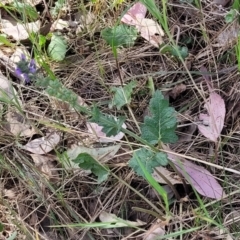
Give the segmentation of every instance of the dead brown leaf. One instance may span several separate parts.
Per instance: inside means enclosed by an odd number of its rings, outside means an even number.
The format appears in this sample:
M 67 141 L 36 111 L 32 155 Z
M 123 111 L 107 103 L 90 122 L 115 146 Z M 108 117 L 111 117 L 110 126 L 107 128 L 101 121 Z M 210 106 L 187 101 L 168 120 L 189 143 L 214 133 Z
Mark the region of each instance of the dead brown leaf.
M 16 197 L 16 189 L 12 188 L 13 189 L 4 189 L 3 193 L 5 198 L 6 197 L 9 199 L 15 199 Z
M 198 128 L 201 133 L 202 134 L 207 138 L 215 142 L 217 142 L 218 138 L 219 138 L 224 125 L 224 121 L 226 112 L 225 103 L 223 99 L 220 95 L 215 92 L 211 92 L 208 100 L 205 104 L 204 107 L 207 111 L 209 113 L 205 114 L 202 114 L 202 112 L 199 116 L 199 120 L 202 122 L 198 124 Z
M 227 5 L 230 1 L 231 0 L 213 0 L 213 4 L 214 3 L 217 5 L 221 5 L 223 7 Z
M 178 135 L 180 135 L 178 140 L 177 144 L 180 143 L 184 142 L 188 142 L 192 140 L 193 133 L 196 131 L 197 127 L 197 125 L 193 123 L 191 124 L 186 128 L 183 129 L 185 130 Z
M 7 122 L 6 127 L 13 135 L 18 136 L 30 137 L 37 133 L 36 132 L 34 128 L 29 124 L 23 116 L 18 113 L 13 111 L 9 111 L 6 115 L 6 120 Z
M 0 98 L 6 99 L 8 101 L 13 101 L 13 103 L 19 104 L 23 104 L 22 103 L 18 96 L 17 92 L 13 86 L 12 85 L 10 81 L 0 72 Z
M 5 19 L 1 19 L 1 27 L 2 25 L 1 31 L 7 35 L 10 36 L 12 36 L 16 41 L 25 40 L 29 38 L 29 33 L 32 32 L 38 32 L 40 29 L 40 22 L 39 20 L 35 22 L 25 23 L 23 24 L 18 22 L 13 18 L 9 18 L 9 20 Z
M 175 85 L 175 87 L 170 91 L 169 96 L 170 96 L 174 99 L 176 99 L 180 94 L 186 90 L 186 85 L 181 83 L 182 84 Z
M 159 172 L 167 178 L 167 179 L 172 185 L 177 184 L 182 184 L 182 181 L 178 175 L 172 172 L 171 172 L 164 167 L 160 166 L 161 167 L 156 167 L 157 171 L 155 169 L 154 172 L 152 174 L 153 178 L 158 182 L 162 184 L 169 184 L 157 173 Z
M 38 138 L 31 141 L 24 145 L 23 148 L 24 149 L 35 154 L 45 154 L 51 151 L 56 147 L 60 140 L 60 135 L 57 133 L 49 133 L 44 137 Z
M 165 234 L 165 230 L 163 229 L 166 224 L 162 222 L 163 223 L 156 222 L 156 223 L 152 225 L 148 231 L 146 232 L 144 238 L 143 236 L 143 240 L 154 240 L 161 236 L 164 236 Z
M 154 46 L 157 47 L 163 43 L 163 41 L 162 37 L 164 36 L 164 32 L 162 28 L 158 23 L 151 19 L 145 17 L 147 10 L 146 6 L 143 4 L 139 2 L 137 2 L 128 10 L 126 14 L 124 14 L 121 20 L 122 22 L 126 24 L 135 26 L 136 28 L 140 33 L 140 35 Z
M 216 44 L 213 44 L 214 47 L 226 47 L 235 43 L 237 40 L 240 30 L 240 26 L 236 20 L 235 22 L 228 27 L 221 31 L 219 35 L 216 38 Z
M 46 178 L 53 181 L 58 179 L 58 170 L 57 172 L 56 168 L 53 163 L 54 158 L 50 156 L 46 156 L 35 154 L 30 154 L 34 162 L 36 167 L 46 176 Z
M 69 103 L 59 100 L 53 97 L 51 97 L 52 106 L 56 108 L 58 110 L 62 112 L 63 112 L 63 116 L 65 117 L 67 121 L 75 121 L 79 119 L 79 115 L 76 111 L 76 110 L 72 108 L 69 104 Z M 84 99 L 79 96 L 78 97 L 77 102 L 80 106 L 84 106 L 87 107 L 87 105 L 84 100 Z

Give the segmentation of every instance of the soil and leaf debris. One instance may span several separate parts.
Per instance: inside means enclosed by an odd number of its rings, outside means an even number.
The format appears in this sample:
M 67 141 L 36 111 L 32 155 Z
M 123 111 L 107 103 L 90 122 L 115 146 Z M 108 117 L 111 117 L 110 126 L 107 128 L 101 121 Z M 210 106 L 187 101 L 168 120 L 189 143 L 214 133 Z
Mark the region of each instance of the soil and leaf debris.
M 240 183 L 239 106 L 240 40 L 240 0 L 161 1 L 147 0 L 136 1 L 124 0 L 57 1 L 39 0 L 5 0 L 0 3 L 0 159 L 0 239 L 43 239 L 48 240 L 69 239 L 128 239 L 145 240 L 168 239 L 222 239 L 226 240 L 240 239 Z

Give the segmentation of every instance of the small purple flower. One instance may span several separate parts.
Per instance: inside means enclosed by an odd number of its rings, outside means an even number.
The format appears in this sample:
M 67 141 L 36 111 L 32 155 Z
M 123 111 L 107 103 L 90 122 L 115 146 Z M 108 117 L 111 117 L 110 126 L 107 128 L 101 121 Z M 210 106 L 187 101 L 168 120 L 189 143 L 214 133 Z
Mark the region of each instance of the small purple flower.
M 21 54 L 21 60 L 19 61 L 26 61 L 26 57 L 25 54 Z
M 21 54 L 20 60 L 17 64 L 17 68 L 16 68 L 15 72 L 18 77 L 24 78 L 24 79 L 26 83 L 30 83 L 30 81 L 36 78 L 37 74 L 37 68 L 36 63 L 34 59 L 31 59 L 30 62 L 24 54 Z
M 23 72 L 23 76 L 26 83 L 30 83 L 30 79 L 28 74 L 24 73 Z
M 34 59 L 31 59 L 30 63 L 29 64 L 29 72 L 33 74 L 36 73 L 37 69 L 36 68 L 36 64 Z
M 15 71 L 16 74 L 19 78 L 21 76 L 22 72 L 20 68 L 18 66 Z

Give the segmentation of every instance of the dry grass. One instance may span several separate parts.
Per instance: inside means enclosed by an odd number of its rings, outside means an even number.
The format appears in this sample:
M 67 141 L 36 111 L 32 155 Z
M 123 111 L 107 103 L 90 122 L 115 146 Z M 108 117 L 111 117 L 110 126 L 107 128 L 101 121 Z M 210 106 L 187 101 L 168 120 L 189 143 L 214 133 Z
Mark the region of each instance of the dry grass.
M 172 146 L 176 152 L 199 159 L 211 162 L 215 146 L 195 131 L 189 134 L 187 125 L 195 121 L 204 104 L 203 95 L 206 99 L 208 95 L 206 86 L 199 75 L 192 73 L 193 82 L 186 71 L 198 71 L 203 66 L 213 73 L 212 78 L 215 88 L 221 89 L 220 93 L 227 105 L 227 115 L 222 138 L 222 144 L 218 153 L 218 165 L 240 171 L 239 156 L 239 96 L 240 87 L 233 42 L 217 47 L 217 38 L 227 27 L 222 12 L 211 2 L 201 0 L 201 10 L 186 3 L 169 2 L 168 22 L 170 30 L 179 28 L 179 32 L 173 32 L 173 38 L 182 43 L 189 37 L 193 41 L 187 44 L 190 53 L 186 61 L 187 69 L 177 60 L 168 55 L 159 54 L 159 50 L 140 39 L 133 48 L 119 50 L 118 59 L 121 68 L 118 69 L 111 50 L 99 35 L 99 31 L 105 27 L 114 25 L 128 3 L 113 9 L 109 1 L 99 1 L 95 6 L 86 7 L 86 11 L 92 11 L 97 17 L 90 31 L 86 30 L 82 36 L 76 36 L 72 42 L 71 52 L 64 63 L 53 64 L 51 68 L 64 85 L 83 98 L 89 106 L 97 102 L 103 111 L 115 115 L 125 115 L 128 119 L 127 124 L 129 129 L 138 132 L 127 108 L 120 111 L 107 108 L 107 103 L 111 98 L 110 86 L 120 86 L 119 69 L 125 84 L 133 79 L 137 79 L 138 85 L 134 92 L 130 107 L 138 123 L 142 122 L 151 96 L 147 84 L 149 77 L 153 78 L 155 88 L 162 90 L 167 97 L 176 84 L 182 83 L 186 85 L 186 91 L 174 99 L 170 97 L 170 104 L 180 113 L 178 135 L 190 134 L 190 139 Z M 49 180 L 33 163 L 28 153 L 19 148 L 19 143 L 25 144 L 27 139 L 17 139 L 1 127 L 0 134 L 1 157 L 0 181 L 1 187 L 0 222 L 8 225 L 0 239 L 5 239 L 9 236 L 8 229 L 11 233 L 17 229 L 20 233 L 16 239 L 41 239 L 142 239 L 142 234 L 158 219 L 149 213 L 151 207 L 131 189 L 112 175 L 105 183 L 99 186 L 93 176 L 83 176 L 78 172 L 68 171 L 61 166 L 53 151 L 49 154 L 57 172 L 57 177 Z M 34 87 L 16 84 L 24 105 L 24 116 L 37 126 L 39 136 L 50 130 L 62 132 L 62 141 L 55 151 L 60 154 L 74 144 L 94 145 L 86 132 L 84 116 L 75 115 L 63 108 L 44 93 Z M 171 204 L 172 220 L 166 228 L 167 234 L 199 226 L 199 230 L 174 239 L 213 239 L 220 234 L 210 222 L 206 221 L 204 210 L 195 211 L 200 205 L 191 187 L 186 189 L 180 184 L 175 186 L 177 191 L 182 198 L 188 195 L 188 202 L 174 199 Z M 239 220 L 235 222 L 231 214 L 240 211 L 239 200 L 240 196 L 239 175 L 205 166 L 209 170 L 219 179 L 229 197 L 222 201 L 214 201 L 201 197 L 202 201 L 206 206 L 209 216 L 230 231 L 237 240 L 240 236 Z M 162 201 L 153 189 L 143 179 L 138 177 L 128 168 L 127 163 L 131 155 L 132 139 L 126 139 L 119 153 L 109 163 L 112 172 L 161 209 L 159 205 Z M 142 231 L 126 228 L 109 231 L 96 228 L 52 228 L 48 225 L 63 225 L 80 222 L 87 223 L 98 221 L 98 216 L 103 210 L 128 220 L 139 219 L 148 223 Z M 73 11 L 85 5 L 80 1 L 72 6 Z M 165 36 L 165 42 L 170 41 Z M 160 1 L 155 2 L 160 5 Z

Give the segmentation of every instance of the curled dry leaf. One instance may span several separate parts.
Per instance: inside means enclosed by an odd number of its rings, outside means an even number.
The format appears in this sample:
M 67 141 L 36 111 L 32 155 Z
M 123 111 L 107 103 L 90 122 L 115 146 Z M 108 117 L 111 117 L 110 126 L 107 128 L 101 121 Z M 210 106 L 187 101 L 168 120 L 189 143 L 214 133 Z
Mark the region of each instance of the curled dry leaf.
M 144 237 L 143 240 L 156 240 L 158 237 L 166 235 L 165 234 L 165 230 L 163 228 L 165 224 L 161 223 L 157 223 L 153 224 L 147 232 L 146 232 Z
M 170 96 L 174 99 L 176 99 L 180 94 L 186 90 L 186 85 L 181 83 L 182 84 L 175 85 L 173 89 L 170 91 L 169 96 Z
M 15 199 L 17 194 L 16 193 L 16 189 L 12 188 L 13 189 L 4 189 L 3 193 L 4 197 L 7 197 L 9 199 Z
M 224 198 L 225 194 L 222 187 L 221 186 L 210 172 L 201 166 L 199 166 L 191 162 L 170 153 L 167 153 L 168 157 L 169 160 L 174 164 L 177 169 L 185 178 L 195 189 L 197 192 L 204 196 L 215 199 L 219 199 Z M 167 149 L 167 147 L 164 148 Z
M 29 124 L 26 121 L 23 116 L 18 113 L 13 111 L 9 111 L 6 115 L 6 119 L 8 123 L 7 122 L 6 126 L 11 133 L 16 136 L 19 135 L 19 136 L 30 137 L 37 133 L 36 132 L 34 128 Z
M 89 12 L 86 14 L 85 12 L 84 14 L 79 12 L 75 16 L 75 22 L 70 22 L 70 25 L 74 25 L 72 24 L 77 23 L 78 27 L 77 25 L 76 34 L 82 33 L 81 32 L 85 29 L 89 30 L 92 25 L 94 22 L 96 18 L 96 17 L 93 13 Z M 95 24 L 96 26 L 99 24 Z
M 16 51 L 11 55 L 10 60 L 15 63 L 17 63 L 21 60 L 21 56 L 24 55 L 28 58 L 26 59 L 30 59 L 30 55 L 26 48 L 24 47 L 18 47 L 14 50 Z
M 53 163 L 53 158 L 49 156 L 45 156 L 37 154 L 32 154 L 29 156 L 31 156 L 34 162 L 36 167 L 45 175 L 47 179 L 52 180 L 56 180 L 58 177 L 58 173 Z
M 209 231 L 209 234 L 210 236 L 206 236 L 209 238 L 206 238 L 212 240 L 210 239 L 226 240 L 234 240 L 236 239 L 232 237 L 231 234 L 228 233 L 230 232 L 229 229 L 227 227 L 223 227 L 225 228 L 223 229 L 216 227 L 215 227 Z M 237 222 L 233 223 L 236 224 L 236 223 Z M 211 236 L 211 238 L 209 237 Z
M 135 4 L 134 4 L 122 18 L 121 21 L 126 24 L 135 26 L 140 33 L 141 36 L 152 44 L 153 46 L 158 47 L 163 43 L 162 37 L 164 36 L 164 33 L 161 27 L 158 23 L 151 19 L 145 18 L 145 17 L 147 10 L 145 6 L 141 3 L 139 2 Z
M 74 121 L 78 120 L 79 122 L 79 115 L 74 108 L 71 107 L 69 103 L 56 99 L 58 98 L 52 97 L 50 98 L 51 102 L 51 106 L 60 111 L 61 111 L 66 118 L 66 120 Z M 77 102 L 80 106 L 86 106 L 87 108 L 87 105 L 84 100 L 79 96 L 78 95 Z
M 3 99 L 3 100 L 12 101 L 17 104 L 22 104 L 21 100 L 20 100 L 16 91 L 9 80 L 0 72 L 0 100 Z
M 33 32 L 35 33 L 39 31 L 40 27 L 40 22 L 39 20 L 35 22 L 26 23 L 22 24 L 18 22 L 14 19 L 11 19 L 11 21 L 4 19 L 2 19 L 1 22 L 2 26 L 1 31 L 9 36 L 11 36 L 17 41 L 24 40 L 28 39 L 29 35 L 29 33 Z
M 123 220 L 122 218 L 118 218 L 115 214 L 108 213 L 104 211 L 103 210 L 99 216 L 100 221 L 102 222 L 111 223 L 111 227 L 113 228 L 126 227 L 133 227 L 145 225 L 146 223 L 139 220 L 135 221 L 133 221 Z
M 213 0 L 213 3 L 217 4 L 215 5 L 220 5 L 224 7 L 225 6 L 231 1 L 229 0 Z
M 159 172 L 167 178 L 167 179 L 172 185 L 177 184 L 182 184 L 182 182 L 181 178 L 177 175 L 176 174 L 176 173 L 171 172 L 165 168 L 161 166 L 155 168 L 153 174 L 152 172 L 152 177 L 158 182 L 162 184 L 168 184 L 161 176 L 161 175 L 157 173 Z
M 31 141 L 24 145 L 23 148 L 24 149 L 35 154 L 45 154 L 51 151 L 56 147 L 60 140 L 60 135 L 57 133 L 49 133 L 44 137 L 38 138 Z
M 65 29 L 63 28 L 68 28 L 69 26 L 69 21 L 64 20 L 60 19 L 56 19 L 58 20 L 54 21 L 51 27 L 50 31 L 61 30 Z
M 132 6 L 122 18 L 121 21 L 129 25 L 135 25 L 137 19 L 141 19 L 145 18 L 147 11 L 147 9 L 144 4 L 138 2 Z
M 122 146 L 119 144 L 116 145 L 102 148 L 89 148 L 82 146 L 78 146 L 71 149 L 68 149 L 66 153 L 69 159 L 72 160 L 76 159 L 79 154 L 83 153 L 87 153 L 93 157 L 95 159 L 101 162 L 102 163 L 104 163 L 113 158 L 120 148 Z M 71 161 L 69 163 L 65 162 L 63 162 L 63 163 L 66 168 L 66 169 L 73 168 L 79 168 L 79 165 Z M 87 174 L 91 173 L 88 170 Z
M 179 137 L 178 141 L 177 143 L 172 145 L 172 146 L 177 145 L 180 143 L 184 142 L 188 142 L 192 140 L 193 133 L 196 131 L 197 127 L 198 126 L 194 123 L 190 124 L 189 127 L 188 125 L 186 129 L 185 127 L 183 132 L 182 130 L 181 132 L 178 137 Z
M 226 47 L 234 44 L 235 41 L 236 43 L 240 32 L 240 27 L 238 21 L 236 21 L 228 27 L 221 31 L 220 32 L 220 33 L 215 39 L 216 44 L 213 44 L 214 47 Z
M 197 125 L 199 130 L 204 136 L 213 141 L 216 142 L 220 135 L 224 125 L 224 121 L 226 112 L 225 103 L 224 101 L 218 93 L 212 92 L 210 95 L 208 102 L 203 107 L 207 110 L 208 114 L 200 114 L 199 119 L 203 123 Z
M 163 43 L 163 39 L 162 38 L 164 35 L 164 33 L 161 27 L 158 23 L 151 19 L 143 18 L 145 19 L 139 19 L 138 23 L 137 23 L 136 27 L 140 33 L 140 35 L 154 46 L 157 47 Z
M 103 132 L 102 131 L 103 127 L 98 125 L 98 124 L 90 122 L 87 122 L 87 126 L 88 132 L 94 134 L 96 137 L 96 141 L 104 143 L 111 142 L 119 141 L 120 140 L 124 137 L 124 133 L 121 132 L 114 136 L 107 137 L 105 133 Z M 125 123 L 123 123 L 122 127 L 126 129 L 126 127 L 127 127 Z

